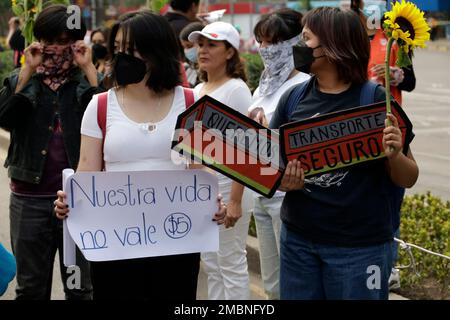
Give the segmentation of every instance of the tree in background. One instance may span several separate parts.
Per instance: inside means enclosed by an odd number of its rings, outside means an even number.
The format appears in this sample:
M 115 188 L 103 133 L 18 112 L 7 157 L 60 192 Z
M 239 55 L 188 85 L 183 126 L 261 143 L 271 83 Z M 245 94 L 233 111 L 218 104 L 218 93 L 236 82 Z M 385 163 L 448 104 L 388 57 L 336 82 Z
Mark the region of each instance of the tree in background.
M 310 0 L 301 0 L 300 2 L 299 0 L 302 9 L 305 10 L 310 10 L 311 8 L 310 4 Z

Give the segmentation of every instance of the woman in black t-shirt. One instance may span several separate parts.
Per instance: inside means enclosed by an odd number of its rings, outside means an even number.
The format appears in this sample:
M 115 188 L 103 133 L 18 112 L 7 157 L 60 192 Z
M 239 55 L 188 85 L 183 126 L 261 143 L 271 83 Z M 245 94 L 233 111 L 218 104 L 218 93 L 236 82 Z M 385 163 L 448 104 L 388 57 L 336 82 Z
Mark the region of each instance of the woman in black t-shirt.
M 388 115 L 393 124 L 384 129 L 383 145 L 387 159 L 344 169 L 306 179 L 300 161 L 289 162 L 279 190 L 287 192 L 281 211 L 282 220 L 280 281 L 281 299 L 388 299 L 388 279 L 391 268 L 391 246 L 393 235 L 391 219 L 393 212 L 388 189 L 394 184 L 407 188 L 414 185 L 418 177 L 418 168 L 410 150 L 403 154 L 402 136 L 396 117 Z M 299 104 L 290 111 L 287 103 L 291 89 L 282 97 L 271 121 L 271 128 L 278 128 L 285 123 L 312 117 L 317 115 L 360 106 L 361 92 L 367 81 L 367 68 L 370 52 L 369 40 L 360 19 L 354 12 L 325 7 L 313 10 L 304 17 L 303 42 L 299 46 L 302 53 L 295 66 L 301 71 L 314 73 Z M 385 101 L 385 90 L 380 87 L 374 92 L 373 102 Z

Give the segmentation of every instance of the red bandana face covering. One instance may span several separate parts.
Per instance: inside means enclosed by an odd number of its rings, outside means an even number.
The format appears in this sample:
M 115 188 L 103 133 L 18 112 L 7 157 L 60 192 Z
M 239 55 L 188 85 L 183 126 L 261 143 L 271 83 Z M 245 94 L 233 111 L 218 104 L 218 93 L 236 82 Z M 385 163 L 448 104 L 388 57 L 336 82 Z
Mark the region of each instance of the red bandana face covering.
M 43 76 L 43 82 L 54 91 L 57 91 L 62 84 L 67 81 L 68 76 L 73 66 L 73 54 L 72 50 L 71 45 L 50 45 L 44 47 L 43 58 L 42 64 L 37 68 L 37 73 L 42 74 Z

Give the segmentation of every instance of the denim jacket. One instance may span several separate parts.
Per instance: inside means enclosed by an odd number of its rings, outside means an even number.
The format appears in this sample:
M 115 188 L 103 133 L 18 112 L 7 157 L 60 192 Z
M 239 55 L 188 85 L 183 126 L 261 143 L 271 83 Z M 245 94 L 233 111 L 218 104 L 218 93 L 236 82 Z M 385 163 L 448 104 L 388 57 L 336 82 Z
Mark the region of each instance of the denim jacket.
M 63 138 L 68 161 L 71 168 L 76 169 L 79 160 L 80 142 L 80 130 L 82 118 L 86 108 L 93 95 L 102 91 L 103 87 L 92 87 L 89 83 L 80 69 L 76 69 L 68 80 L 55 92 L 42 83 L 40 75 L 35 73 L 20 92 L 14 93 L 18 80 L 18 71 L 13 72 L 11 76 L 4 81 L 4 86 L 0 92 L 0 127 L 10 132 L 10 144 L 7 157 L 4 166 L 8 168 L 8 174 L 10 178 L 30 183 L 39 184 L 42 178 L 49 142 L 53 133 L 53 126 L 56 117 L 60 116 L 60 123 L 63 130 Z

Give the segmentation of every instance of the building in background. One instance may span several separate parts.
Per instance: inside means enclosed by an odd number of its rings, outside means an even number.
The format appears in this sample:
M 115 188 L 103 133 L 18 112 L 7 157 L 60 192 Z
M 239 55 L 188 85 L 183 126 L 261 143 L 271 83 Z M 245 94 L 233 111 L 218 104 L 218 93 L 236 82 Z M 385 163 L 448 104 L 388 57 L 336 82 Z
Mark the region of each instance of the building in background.
M 260 15 L 284 7 L 288 7 L 300 11 L 305 12 L 310 9 L 323 6 L 339 7 L 344 8 L 350 6 L 350 0 L 300 0 L 296 1 L 278 0 L 247 0 L 243 1 L 233 0 L 200 0 L 201 7 L 200 12 L 219 10 L 227 10 L 221 20 L 229 22 L 236 26 L 241 32 L 241 38 L 246 39 L 251 38 L 254 25 L 259 20 Z M 119 15 L 125 12 L 135 10 L 145 6 L 149 2 L 146 0 L 71 0 L 82 8 L 82 15 L 89 29 L 102 26 L 110 26 Z M 450 0 L 408 0 L 417 4 L 420 9 L 426 11 L 427 16 L 431 24 L 435 24 L 434 33 L 435 38 L 441 38 L 446 36 L 450 38 Z M 397 0 L 388 0 L 389 3 Z M 167 5 L 163 10 L 167 10 Z

